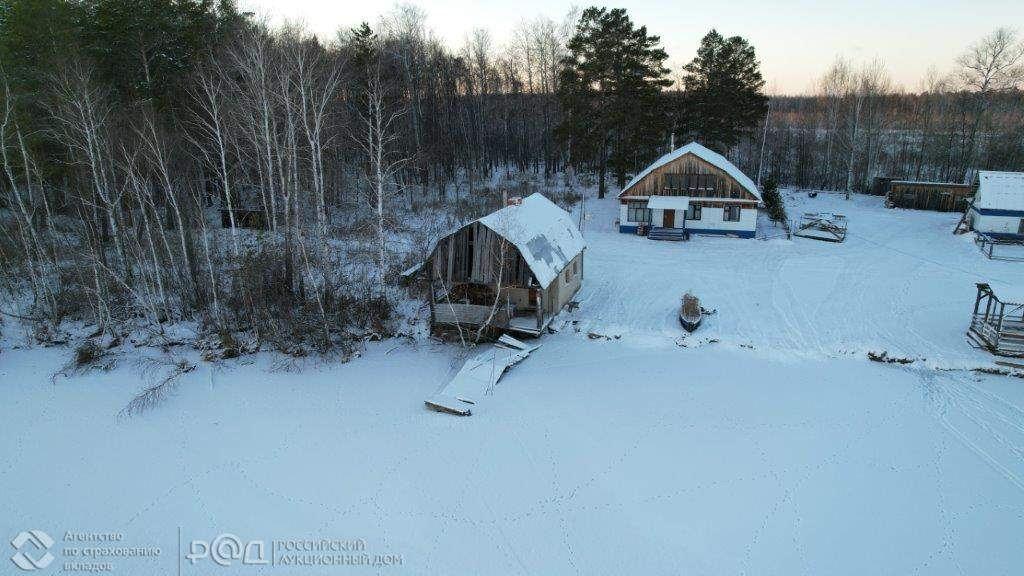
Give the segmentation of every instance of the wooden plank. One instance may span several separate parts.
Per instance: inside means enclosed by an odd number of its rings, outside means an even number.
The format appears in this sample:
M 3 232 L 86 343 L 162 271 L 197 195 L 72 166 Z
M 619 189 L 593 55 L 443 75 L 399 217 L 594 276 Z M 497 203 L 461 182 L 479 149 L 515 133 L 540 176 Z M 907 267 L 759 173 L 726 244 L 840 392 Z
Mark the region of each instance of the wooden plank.
M 463 399 L 461 399 L 438 395 L 431 399 L 425 401 L 425 405 L 429 408 L 436 411 L 461 416 L 470 416 L 472 413 L 469 406 L 473 402 L 468 402 Z
M 531 350 L 535 349 L 540 346 L 530 346 L 506 334 L 504 334 L 499 337 L 499 342 L 511 346 L 520 350 Z

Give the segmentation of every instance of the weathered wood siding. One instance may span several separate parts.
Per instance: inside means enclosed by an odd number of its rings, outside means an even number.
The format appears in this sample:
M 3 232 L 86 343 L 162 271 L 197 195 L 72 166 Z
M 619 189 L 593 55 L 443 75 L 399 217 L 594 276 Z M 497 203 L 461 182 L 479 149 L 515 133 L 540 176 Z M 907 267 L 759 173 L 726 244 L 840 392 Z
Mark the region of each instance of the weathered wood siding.
M 532 279 L 532 273 L 515 246 L 508 242 L 488 228 L 478 223 L 472 223 L 439 242 L 435 250 L 433 260 L 432 279 L 442 278 L 448 285 L 459 282 L 469 282 L 485 284 L 496 284 L 500 280 L 501 285 L 527 287 Z M 500 263 L 504 263 L 504 269 L 499 276 Z
M 626 192 L 626 196 L 673 195 L 695 197 L 748 199 L 754 203 L 758 200 L 726 172 L 691 153 L 688 153 L 654 170 Z M 680 180 L 667 175 L 683 175 L 688 174 L 709 176 L 694 181 L 695 189 L 683 189 L 668 186 Z
M 948 183 L 906 182 L 893 181 L 890 184 L 886 202 L 889 207 L 941 211 L 962 211 L 966 209 L 970 198 L 974 192 L 973 186 L 961 184 Z

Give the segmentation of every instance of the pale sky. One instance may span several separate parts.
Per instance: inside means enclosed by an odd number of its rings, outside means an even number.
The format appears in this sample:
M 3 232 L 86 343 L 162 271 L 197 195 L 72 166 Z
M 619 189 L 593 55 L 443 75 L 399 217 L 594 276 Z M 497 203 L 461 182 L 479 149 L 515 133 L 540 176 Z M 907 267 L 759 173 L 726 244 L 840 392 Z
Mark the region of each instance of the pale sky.
M 893 79 L 908 89 L 916 89 L 930 66 L 944 73 L 952 69 L 954 58 L 973 42 L 999 26 L 1015 27 L 1024 34 L 1024 0 L 845 0 L 833 2 L 802 0 L 721 0 L 705 2 L 682 0 L 630 0 L 598 5 L 626 8 L 635 23 L 647 26 L 650 33 L 659 35 L 669 55 L 668 66 L 675 69 L 692 59 L 702 36 L 713 27 L 725 36 L 742 35 L 755 46 L 770 93 L 798 93 L 807 91 L 838 54 L 856 63 L 879 57 L 885 62 Z M 428 26 L 452 48 L 463 45 L 467 32 L 477 27 L 489 30 L 496 44 L 503 44 L 519 21 L 545 15 L 560 22 L 573 4 L 585 7 L 591 3 L 556 0 L 516 0 L 490 1 L 454 0 L 421 0 L 413 2 L 428 14 Z M 332 37 L 337 29 L 351 27 L 364 20 L 374 25 L 380 16 L 392 10 L 393 3 L 368 0 L 241 0 L 242 6 L 270 16 L 274 19 L 300 19 L 321 37 Z

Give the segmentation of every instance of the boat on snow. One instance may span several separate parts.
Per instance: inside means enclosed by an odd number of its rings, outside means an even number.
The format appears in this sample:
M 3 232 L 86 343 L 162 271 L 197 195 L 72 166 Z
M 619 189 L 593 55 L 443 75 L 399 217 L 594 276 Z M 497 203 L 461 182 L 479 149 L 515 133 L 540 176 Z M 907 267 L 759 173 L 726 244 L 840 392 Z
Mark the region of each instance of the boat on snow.
M 684 329 L 690 332 L 695 331 L 701 324 L 703 317 L 703 312 L 698 298 L 689 292 L 682 296 L 682 303 L 679 312 L 679 320 Z

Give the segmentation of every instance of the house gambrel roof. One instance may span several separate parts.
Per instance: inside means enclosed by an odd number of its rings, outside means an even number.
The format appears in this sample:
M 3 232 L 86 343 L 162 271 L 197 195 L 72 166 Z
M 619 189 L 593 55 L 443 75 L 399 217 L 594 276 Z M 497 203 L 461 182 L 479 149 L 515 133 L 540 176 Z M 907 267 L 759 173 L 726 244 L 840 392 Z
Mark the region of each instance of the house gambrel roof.
M 762 198 L 755 183 L 734 165 L 723 156 L 711 150 L 696 142 L 692 142 L 682 147 L 664 155 L 633 178 L 619 193 L 619 197 L 625 196 L 629 190 L 656 169 L 661 167 L 688 154 L 693 154 L 712 165 L 724 171 L 760 202 Z

